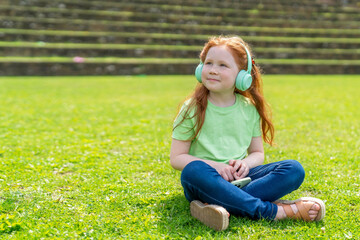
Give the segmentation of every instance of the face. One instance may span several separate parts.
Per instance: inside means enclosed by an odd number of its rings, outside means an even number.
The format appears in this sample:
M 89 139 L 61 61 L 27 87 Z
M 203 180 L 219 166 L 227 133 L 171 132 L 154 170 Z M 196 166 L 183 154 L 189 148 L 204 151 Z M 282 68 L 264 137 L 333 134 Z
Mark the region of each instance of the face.
M 202 71 L 202 82 L 205 86 L 210 92 L 219 93 L 229 93 L 233 94 L 235 87 L 235 79 L 239 71 L 239 69 L 232 55 L 226 46 L 215 46 L 210 48 L 205 59 L 204 64 Z

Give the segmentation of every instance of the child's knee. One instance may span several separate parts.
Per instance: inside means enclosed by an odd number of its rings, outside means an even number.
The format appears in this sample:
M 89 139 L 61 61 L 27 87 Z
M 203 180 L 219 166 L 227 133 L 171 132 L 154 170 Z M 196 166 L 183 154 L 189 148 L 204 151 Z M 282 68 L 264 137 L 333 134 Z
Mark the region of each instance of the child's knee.
M 297 174 L 303 178 L 305 177 L 305 171 L 303 167 L 300 162 L 299 162 L 296 160 L 290 160 L 293 168 L 294 168 L 294 170 Z
M 290 167 L 288 175 L 289 174 L 292 178 L 293 180 L 295 185 L 297 185 L 296 188 L 297 188 L 301 185 L 304 180 L 305 176 L 305 171 L 303 167 L 300 162 L 299 162 L 295 160 L 287 160 L 287 165 L 288 163 Z
M 199 172 L 203 171 L 207 164 L 202 161 L 198 160 L 194 161 L 193 161 L 187 164 L 182 171 L 181 176 L 181 180 L 188 180 L 199 174 Z

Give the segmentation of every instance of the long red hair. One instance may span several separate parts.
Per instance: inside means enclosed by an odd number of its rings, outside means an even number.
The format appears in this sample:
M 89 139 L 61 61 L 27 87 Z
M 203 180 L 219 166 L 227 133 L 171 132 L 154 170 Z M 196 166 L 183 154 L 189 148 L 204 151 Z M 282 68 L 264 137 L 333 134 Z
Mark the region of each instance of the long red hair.
M 273 144 L 274 134 L 274 128 L 271 119 L 271 112 L 269 104 L 265 100 L 263 93 L 262 81 L 260 69 L 256 64 L 252 63 L 252 68 L 251 73 L 253 81 L 249 89 L 243 92 L 235 87 L 235 93 L 238 93 L 248 98 L 254 104 L 260 116 L 261 120 L 262 137 L 265 142 L 271 145 Z M 241 69 L 247 69 L 248 64 L 247 55 L 243 45 L 245 45 L 251 56 L 251 48 L 239 37 L 230 37 L 221 36 L 217 37 L 212 37 L 205 45 L 200 55 L 201 62 L 204 62 L 209 49 L 214 46 L 225 46 L 229 49 L 235 60 L 240 70 Z M 185 118 L 195 118 L 195 124 L 194 128 L 195 134 L 192 139 L 196 139 L 203 125 L 208 101 L 209 90 L 202 84 L 198 84 L 194 92 L 191 96 L 189 101 L 188 108 L 185 110 L 184 117 L 176 127 L 182 123 Z M 189 116 L 190 112 L 194 108 L 194 116 Z

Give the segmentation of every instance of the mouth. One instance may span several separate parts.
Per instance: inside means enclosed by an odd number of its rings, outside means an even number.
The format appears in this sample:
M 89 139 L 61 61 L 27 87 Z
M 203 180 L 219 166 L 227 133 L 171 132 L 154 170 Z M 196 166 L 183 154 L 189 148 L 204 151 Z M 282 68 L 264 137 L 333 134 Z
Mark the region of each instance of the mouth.
M 205 79 L 208 81 L 214 81 L 219 82 L 221 80 L 210 78 Z

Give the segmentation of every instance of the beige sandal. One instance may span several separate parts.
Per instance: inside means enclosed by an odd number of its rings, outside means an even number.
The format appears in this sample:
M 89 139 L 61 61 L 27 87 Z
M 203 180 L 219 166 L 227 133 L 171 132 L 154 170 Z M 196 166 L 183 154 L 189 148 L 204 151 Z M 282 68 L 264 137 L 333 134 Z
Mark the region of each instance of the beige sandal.
M 299 220 L 312 221 L 309 216 L 308 212 L 314 204 L 315 203 L 317 203 L 320 207 L 319 213 L 318 214 L 314 221 L 318 221 L 322 220 L 325 216 L 325 205 L 323 201 L 319 199 L 310 197 L 305 197 L 295 200 L 278 200 L 274 202 L 276 205 L 281 206 L 283 207 L 287 217 L 292 219 Z M 293 211 L 290 205 L 295 203 L 298 210 L 299 211 L 295 214 Z
M 195 200 L 190 203 L 190 207 L 191 215 L 207 226 L 216 230 L 219 231 L 225 230 L 228 227 L 229 223 L 229 215 L 230 215 L 226 210 L 226 209 L 220 206 L 216 205 L 209 204 L 209 205 L 203 203 L 197 200 Z

